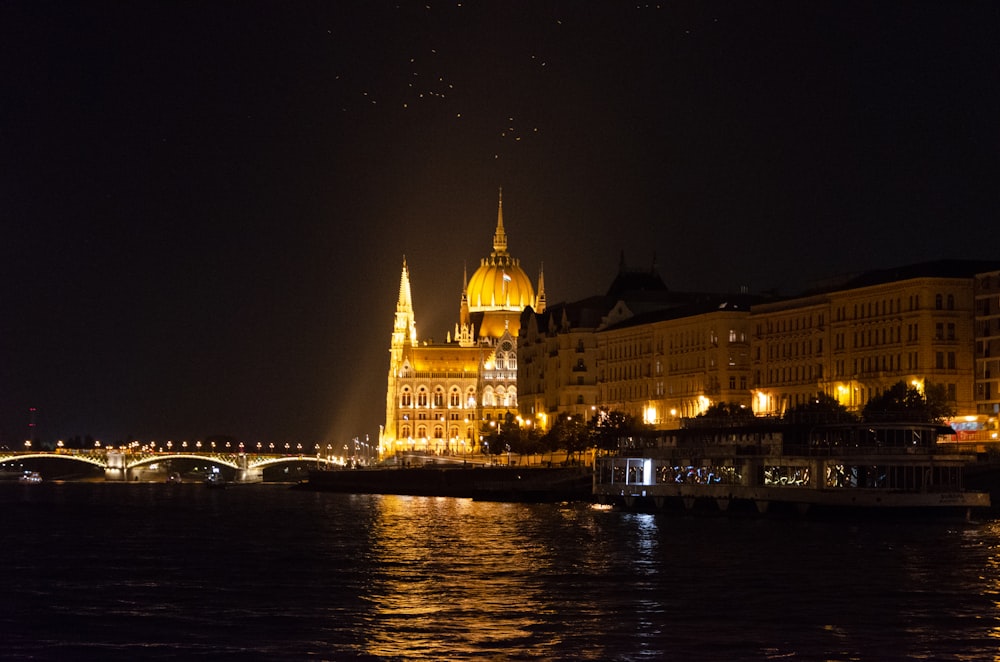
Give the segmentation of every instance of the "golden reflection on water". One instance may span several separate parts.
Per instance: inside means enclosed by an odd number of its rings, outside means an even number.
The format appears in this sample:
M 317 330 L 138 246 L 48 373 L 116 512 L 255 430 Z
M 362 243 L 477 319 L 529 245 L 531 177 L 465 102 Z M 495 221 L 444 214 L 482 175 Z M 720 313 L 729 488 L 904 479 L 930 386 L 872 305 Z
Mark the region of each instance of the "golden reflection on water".
M 993 618 L 996 623 L 1000 622 L 1000 522 L 994 521 L 983 527 L 982 531 L 973 532 L 981 544 L 989 544 L 989 552 L 981 579 L 983 583 L 983 591 L 992 602 L 994 610 Z M 989 634 L 990 638 L 997 641 L 997 647 L 1000 651 L 1000 623 L 991 628 Z M 993 660 L 1000 661 L 1000 653 L 993 656 Z
M 553 574 L 552 562 L 561 550 L 546 548 L 539 541 L 554 538 L 534 534 L 540 526 L 552 526 L 552 516 L 543 525 L 526 506 L 448 498 L 383 496 L 371 529 L 370 552 L 366 564 L 374 568 L 368 596 L 372 606 L 365 653 L 384 658 L 453 659 L 457 657 L 490 657 L 503 660 L 509 650 L 524 650 L 544 621 L 538 617 L 556 608 L 547 596 L 540 579 Z M 578 531 L 577 511 L 570 508 L 562 509 L 556 523 Z M 546 645 L 559 646 L 559 635 L 546 633 Z

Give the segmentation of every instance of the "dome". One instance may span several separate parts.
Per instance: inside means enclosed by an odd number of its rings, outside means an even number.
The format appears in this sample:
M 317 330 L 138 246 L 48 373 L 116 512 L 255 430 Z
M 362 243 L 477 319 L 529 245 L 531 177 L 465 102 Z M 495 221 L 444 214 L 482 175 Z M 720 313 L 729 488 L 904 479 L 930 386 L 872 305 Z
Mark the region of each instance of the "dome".
M 525 307 L 535 305 L 535 292 L 529 277 L 519 265 L 519 261 L 507 255 L 500 256 L 495 254 L 482 260 L 481 265 L 474 273 L 469 281 L 467 291 L 470 312 L 497 310 L 511 310 L 522 311 Z
M 507 240 L 503 225 L 501 196 L 498 209 L 498 220 L 493 245 L 494 249 L 488 258 L 482 258 L 480 266 L 474 273 L 468 283 L 466 289 L 469 312 L 508 310 L 519 312 L 528 306 L 534 306 L 536 302 L 534 289 L 528 276 L 520 266 L 518 259 L 511 257 L 507 251 Z

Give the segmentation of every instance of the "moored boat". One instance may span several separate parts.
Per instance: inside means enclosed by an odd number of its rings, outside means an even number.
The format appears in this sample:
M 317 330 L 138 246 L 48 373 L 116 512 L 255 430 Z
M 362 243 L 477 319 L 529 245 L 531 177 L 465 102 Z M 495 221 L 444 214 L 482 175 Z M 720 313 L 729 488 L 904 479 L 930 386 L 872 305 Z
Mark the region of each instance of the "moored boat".
M 654 443 L 642 448 L 624 448 L 616 455 L 599 459 L 595 469 L 594 496 L 600 501 L 633 509 L 732 512 L 782 512 L 804 514 L 898 515 L 913 514 L 970 517 L 973 511 L 990 507 L 989 493 L 966 490 L 963 475 L 974 456 L 940 451 L 936 437 L 946 429 L 936 425 L 900 423 L 819 425 L 806 429 L 776 423 L 750 424 L 737 426 L 695 427 L 666 432 Z
M 36 471 L 25 471 L 19 478 L 19 483 L 30 484 L 37 484 L 43 481 L 42 477 L 40 473 Z

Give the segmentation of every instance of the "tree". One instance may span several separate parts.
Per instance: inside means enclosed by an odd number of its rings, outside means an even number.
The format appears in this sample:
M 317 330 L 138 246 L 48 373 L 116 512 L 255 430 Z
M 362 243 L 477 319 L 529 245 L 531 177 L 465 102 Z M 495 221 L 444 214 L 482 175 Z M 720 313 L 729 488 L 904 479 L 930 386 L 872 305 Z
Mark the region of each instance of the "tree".
M 710 405 L 703 413 L 698 415 L 698 418 L 746 419 L 753 418 L 753 413 L 751 409 L 738 403 L 718 402 Z
M 542 438 L 544 446 L 550 452 L 561 449 L 566 451 L 568 457 L 583 452 L 590 446 L 591 436 L 586 423 L 582 417 L 562 414 L 555 420 L 552 427 Z
M 588 423 L 588 427 L 593 445 L 600 450 L 611 452 L 627 447 L 635 447 L 641 445 L 644 438 L 651 435 L 653 431 L 650 426 L 637 420 L 634 416 L 615 410 L 609 411 L 603 408 L 598 410 Z
M 824 393 L 820 393 L 807 402 L 798 404 L 786 411 L 783 417 L 786 422 L 832 423 L 843 422 L 853 422 L 857 420 L 857 416 L 852 413 L 834 397 Z
M 948 401 L 945 388 L 941 385 L 926 384 L 924 393 L 914 386 L 899 381 L 887 390 L 872 397 L 863 408 L 862 415 L 865 421 L 875 422 L 884 421 L 940 422 L 955 414 L 954 404 Z

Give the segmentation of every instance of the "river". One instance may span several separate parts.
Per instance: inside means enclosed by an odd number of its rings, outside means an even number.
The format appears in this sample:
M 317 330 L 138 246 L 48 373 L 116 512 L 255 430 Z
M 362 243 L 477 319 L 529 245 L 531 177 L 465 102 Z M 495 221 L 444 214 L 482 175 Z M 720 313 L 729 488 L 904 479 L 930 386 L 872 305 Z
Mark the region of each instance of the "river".
M 474 660 L 995 659 L 1000 645 L 1000 520 L 966 524 L 934 522 L 855 522 L 633 514 L 582 504 L 508 504 L 449 498 L 332 494 L 292 490 L 286 485 L 249 485 L 214 491 L 195 484 L 46 483 L 29 485 L 0 483 L 2 595 L 0 602 L 0 658 L 54 660 L 210 659 L 215 660 Z

